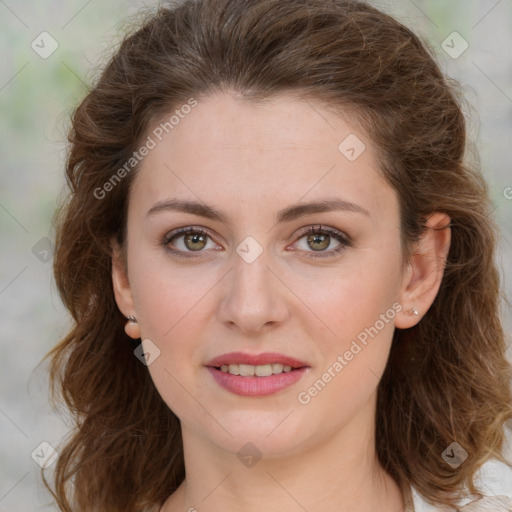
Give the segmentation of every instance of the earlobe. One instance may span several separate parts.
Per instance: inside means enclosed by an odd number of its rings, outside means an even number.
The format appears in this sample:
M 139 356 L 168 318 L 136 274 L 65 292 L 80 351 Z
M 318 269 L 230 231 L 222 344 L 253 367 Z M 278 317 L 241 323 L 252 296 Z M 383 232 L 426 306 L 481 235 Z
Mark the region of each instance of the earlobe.
M 418 323 L 433 303 L 441 285 L 451 242 L 450 217 L 443 213 L 436 212 L 427 219 L 425 230 L 416 244 L 403 282 L 400 300 L 402 307 L 401 313 L 396 317 L 395 326 L 403 329 L 412 327 Z M 415 310 L 421 314 L 411 314 Z

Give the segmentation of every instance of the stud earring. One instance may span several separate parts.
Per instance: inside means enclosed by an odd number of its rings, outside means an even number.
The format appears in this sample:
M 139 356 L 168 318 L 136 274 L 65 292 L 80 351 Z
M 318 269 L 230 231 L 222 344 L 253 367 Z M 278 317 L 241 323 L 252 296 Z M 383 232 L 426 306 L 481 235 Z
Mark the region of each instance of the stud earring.
M 419 312 L 414 306 L 413 308 L 407 311 L 406 310 L 406 314 L 410 315 L 411 316 L 419 316 Z
M 140 328 L 138 324 L 137 319 L 132 315 L 131 315 L 127 317 L 128 322 L 125 325 L 125 331 L 128 336 L 134 339 L 138 339 L 141 337 Z

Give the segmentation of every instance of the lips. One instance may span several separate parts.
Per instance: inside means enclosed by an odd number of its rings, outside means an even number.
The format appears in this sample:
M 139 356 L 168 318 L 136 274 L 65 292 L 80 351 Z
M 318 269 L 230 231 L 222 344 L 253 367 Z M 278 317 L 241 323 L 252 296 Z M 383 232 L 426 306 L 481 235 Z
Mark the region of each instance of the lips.
M 285 355 L 277 353 L 273 353 L 251 354 L 239 352 L 231 352 L 219 356 L 206 363 L 207 367 L 219 368 L 224 365 L 237 364 L 243 364 L 256 366 L 272 364 L 280 364 L 284 366 L 289 366 L 293 369 L 297 369 L 310 366 L 307 363 Z

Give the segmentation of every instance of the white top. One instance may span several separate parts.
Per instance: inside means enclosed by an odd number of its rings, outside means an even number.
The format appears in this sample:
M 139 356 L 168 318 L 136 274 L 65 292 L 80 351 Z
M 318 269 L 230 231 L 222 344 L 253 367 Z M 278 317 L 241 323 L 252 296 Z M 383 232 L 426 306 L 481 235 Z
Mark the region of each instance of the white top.
M 479 470 L 475 479 L 475 484 L 477 488 L 485 496 L 480 499 L 468 493 L 466 498 L 458 503 L 460 512 L 512 512 L 512 468 L 501 462 L 496 459 L 491 459 L 484 464 Z M 414 507 L 414 512 L 438 512 L 440 509 L 427 503 L 414 487 L 411 487 Z

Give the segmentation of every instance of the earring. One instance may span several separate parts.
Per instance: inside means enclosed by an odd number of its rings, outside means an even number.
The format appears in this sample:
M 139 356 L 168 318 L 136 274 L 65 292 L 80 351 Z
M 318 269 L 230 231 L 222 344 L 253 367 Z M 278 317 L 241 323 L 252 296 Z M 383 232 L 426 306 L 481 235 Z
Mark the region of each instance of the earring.
M 137 319 L 132 315 L 131 315 L 127 317 L 128 321 L 125 326 L 125 331 L 128 336 L 134 339 L 138 339 L 141 337 L 140 328 L 138 324 Z
M 413 308 L 407 311 L 406 310 L 406 314 L 410 315 L 411 316 L 419 316 L 419 312 L 414 306 Z

